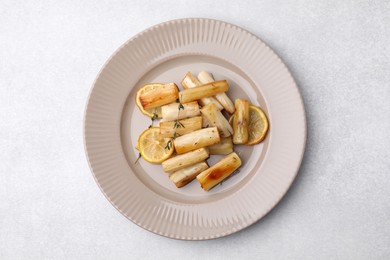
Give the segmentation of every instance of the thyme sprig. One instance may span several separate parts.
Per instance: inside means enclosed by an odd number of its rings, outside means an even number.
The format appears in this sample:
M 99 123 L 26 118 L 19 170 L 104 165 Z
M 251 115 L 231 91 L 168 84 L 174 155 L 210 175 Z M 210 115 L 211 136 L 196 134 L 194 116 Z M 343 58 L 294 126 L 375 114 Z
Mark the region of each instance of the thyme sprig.
M 174 129 L 181 128 L 179 127 L 185 128 L 185 127 L 179 120 L 180 110 L 184 110 L 184 108 L 183 104 L 179 103 L 178 108 L 178 115 L 176 120 L 175 121 L 174 125 Z

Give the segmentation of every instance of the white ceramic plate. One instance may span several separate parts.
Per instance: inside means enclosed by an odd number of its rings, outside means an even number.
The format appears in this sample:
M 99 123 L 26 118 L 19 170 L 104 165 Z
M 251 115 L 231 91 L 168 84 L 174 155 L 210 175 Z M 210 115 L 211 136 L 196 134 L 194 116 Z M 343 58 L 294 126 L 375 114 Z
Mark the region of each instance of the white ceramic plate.
M 86 109 L 84 127 L 85 148 L 90 166 L 97 183 L 109 201 L 124 215 L 138 225 L 157 234 L 177 239 L 198 240 L 215 238 L 227 235 L 247 227 L 261 218 L 274 207 L 287 191 L 296 176 L 303 156 L 306 138 L 306 122 L 302 99 L 293 78 L 284 64 L 266 44 L 250 33 L 236 26 L 220 21 L 205 19 L 182 19 L 159 24 L 140 33 L 121 46 L 106 63 L 97 77 L 90 94 Z M 163 171 L 160 165 L 152 165 L 142 160 L 135 164 L 138 154 L 135 147 L 139 134 L 150 125 L 151 120 L 140 113 L 135 104 L 134 99 L 137 88 L 148 82 L 175 82 L 179 85 L 187 70 L 197 74 L 200 70 L 207 70 L 213 73 L 216 79 L 227 79 L 230 86 L 229 94 L 233 100 L 238 97 L 248 99 L 251 103 L 262 107 L 268 116 L 270 123 L 269 132 L 264 142 L 253 147 L 236 146 L 235 150 L 243 160 L 243 165 L 237 174 L 208 192 L 202 190 L 196 180 L 181 189 L 176 188 Z

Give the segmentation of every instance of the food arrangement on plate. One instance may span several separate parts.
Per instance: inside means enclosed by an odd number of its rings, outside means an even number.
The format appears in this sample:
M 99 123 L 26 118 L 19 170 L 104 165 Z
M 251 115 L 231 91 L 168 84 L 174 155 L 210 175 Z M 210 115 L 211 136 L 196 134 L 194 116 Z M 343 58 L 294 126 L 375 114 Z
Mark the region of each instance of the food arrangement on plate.
M 211 19 L 191 18 L 165 22 L 154 26 L 136 35 L 120 47 L 108 60 L 96 78 L 86 104 L 84 123 L 84 143 L 88 162 L 94 178 L 108 200 L 127 218 L 146 230 L 171 238 L 187 240 L 205 240 L 229 235 L 249 226 L 265 216 L 283 197 L 295 179 L 304 154 L 307 134 L 307 126 L 304 105 L 299 89 L 288 68 L 269 46 L 253 34 L 233 24 Z M 181 108 L 179 114 L 180 91 L 184 90 L 181 81 L 188 70 L 192 70 L 198 82 L 198 73 L 203 69 L 213 73 L 216 81 L 226 79 L 230 88 L 226 93 L 231 99 L 234 111 L 217 99 L 219 93 L 212 96 L 219 104 L 219 109 L 234 131 L 235 98 L 250 100 L 249 113 L 254 118 L 248 126 L 248 143 L 235 145 L 232 134 L 227 138 L 222 137 L 222 132 L 218 132 L 221 142 L 187 152 L 195 158 L 204 157 L 202 161 L 181 169 L 172 169 L 172 173 L 165 173 L 160 164 L 169 165 L 169 161 L 182 155 L 175 152 L 176 138 L 192 134 L 189 129 L 193 132 L 207 128 L 207 124 L 201 111 L 207 104 L 202 103 L 203 98 L 196 100 L 198 107 L 192 106 L 197 114 L 178 119 L 185 112 Z M 241 158 L 242 166 L 208 192 L 202 189 L 195 177 L 191 183 L 179 188 L 193 178 L 190 173 L 203 172 L 216 165 L 218 160 L 234 152 Z M 179 99 L 149 106 L 144 102 L 145 110 L 138 97 L 164 84 L 158 83 L 143 85 L 150 82 L 175 83 L 180 89 L 170 88 Z M 260 122 L 257 127 L 255 116 L 261 117 L 262 113 L 256 112 L 258 104 L 266 112 L 270 125 L 264 141 L 258 145 L 248 146 L 260 140 L 253 130 L 265 129 Z M 142 150 L 144 159 L 140 158 L 137 163 L 137 140 L 141 133 L 146 140 Z M 162 108 L 177 111 L 171 114 L 176 118 L 163 120 Z M 138 106 L 144 111 L 140 113 L 134 101 L 136 94 Z M 182 107 L 191 107 L 191 102 L 182 103 Z M 168 137 L 160 136 L 160 129 L 166 133 Z M 149 130 L 150 118 L 155 119 Z M 169 145 L 165 138 L 172 141 Z M 152 160 L 154 164 L 145 161 Z M 166 158 L 159 157 L 166 154 Z
M 179 90 L 178 86 L 174 83 L 163 84 L 159 83 L 152 83 L 144 85 L 136 93 L 136 104 L 141 112 L 152 119 L 152 125 L 141 133 L 138 139 L 137 146 L 140 155 L 144 160 L 154 164 L 161 164 L 163 169 L 168 175 L 170 180 L 179 188 L 191 182 L 196 178 L 204 190 L 209 190 L 233 174 L 241 166 L 242 162 L 238 154 L 234 152 L 234 145 L 255 145 L 264 140 L 268 130 L 268 118 L 259 106 L 251 105 L 248 100 L 236 99 L 234 103 L 228 96 L 229 85 L 226 80 L 215 80 L 211 73 L 202 70 L 197 77 L 188 71 L 181 83 L 183 90 Z M 207 159 L 214 155 L 224 155 L 222 159 L 212 166 L 207 163 Z M 154 126 L 153 122 L 160 118 L 159 126 Z

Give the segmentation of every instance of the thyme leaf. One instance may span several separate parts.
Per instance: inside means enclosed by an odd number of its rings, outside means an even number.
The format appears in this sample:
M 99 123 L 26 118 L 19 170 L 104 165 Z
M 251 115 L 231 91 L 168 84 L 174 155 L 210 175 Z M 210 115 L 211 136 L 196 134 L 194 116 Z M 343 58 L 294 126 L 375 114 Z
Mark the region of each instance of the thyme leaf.
M 179 138 L 180 134 L 176 132 L 175 132 L 173 136 L 174 141 L 178 136 Z
M 165 149 L 171 150 L 170 149 L 172 148 L 172 144 L 173 145 L 171 140 L 170 139 L 165 147 Z
M 158 114 L 157 113 L 153 113 L 153 116 L 151 118 L 152 123 L 151 124 L 149 127 L 150 129 L 153 125 L 155 119 L 156 120 L 158 118 Z
M 153 121 L 158 118 L 158 114 L 157 113 L 153 113 L 153 117 L 152 115 L 151 120 Z
M 176 120 L 174 126 L 174 128 L 181 128 L 179 127 L 185 128 L 185 126 L 178 120 Z
M 142 156 L 140 152 L 138 156 L 138 157 L 134 163 L 135 164 L 137 164 L 139 160 Z

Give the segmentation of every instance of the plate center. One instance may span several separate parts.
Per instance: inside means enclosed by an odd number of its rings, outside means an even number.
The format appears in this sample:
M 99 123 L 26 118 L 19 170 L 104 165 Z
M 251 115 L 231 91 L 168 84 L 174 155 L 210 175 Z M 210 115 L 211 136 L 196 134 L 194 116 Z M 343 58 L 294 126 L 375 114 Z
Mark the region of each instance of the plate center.
M 269 136 L 263 143 L 253 146 L 234 145 L 234 151 L 242 158 L 243 164 L 236 174 L 207 192 L 201 189 L 200 185 L 196 179 L 187 185 L 181 188 L 177 188 L 172 181 L 168 178 L 168 174 L 163 171 L 161 165 L 153 165 L 141 159 L 136 163 L 139 154 L 135 147 L 136 146 L 138 137 L 142 131 L 148 128 L 152 122 L 151 119 L 141 113 L 135 104 L 135 95 L 138 89 L 146 83 L 157 82 L 166 83 L 175 82 L 182 91 L 183 88 L 180 83 L 187 71 L 191 71 L 196 76 L 202 69 L 211 72 L 216 80 L 227 79 L 230 88 L 228 94 L 233 101 L 237 98 L 246 99 L 252 104 L 259 106 L 268 114 L 266 103 L 261 92 L 261 86 L 256 86 L 250 78 L 238 68 L 230 63 L 215 57 L 200 55 L 184 55 L 177 57 L 173 57 L 155 66 L 140 78 L 135 86 L 128 86 L 131 90 L 124 107 L 121 122 L 121 138 L 122 146 L 125 156 L 130 167 L 138 179 L 149 189 L 162 196 L 173 201 L 188 203 L 199 203 L 219 199 L 235 192 L 241 188 L 250 180 L 259 164 L 264 159 L 268 144 Z M 208 161 L 210 166 L 216 163 L 222 156 L 212 155 Z M 158 126 L 158 122 L 154 121 L 154 126 Z

